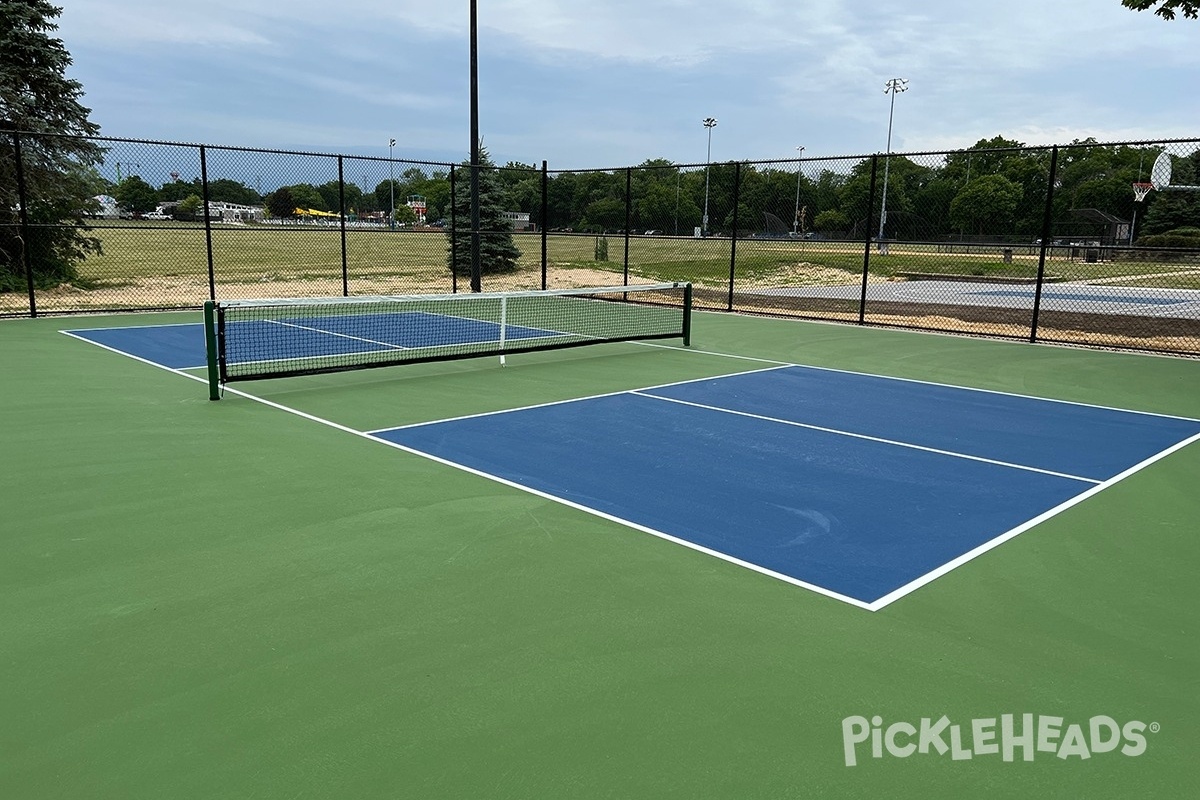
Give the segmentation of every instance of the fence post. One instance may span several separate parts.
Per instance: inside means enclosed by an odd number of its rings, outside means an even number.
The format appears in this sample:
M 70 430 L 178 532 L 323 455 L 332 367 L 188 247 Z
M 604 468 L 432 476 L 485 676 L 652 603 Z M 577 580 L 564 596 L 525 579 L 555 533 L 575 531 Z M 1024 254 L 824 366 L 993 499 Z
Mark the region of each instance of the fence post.
M 548 242 L 547 237 L 548 203 L 548 176 L 547 161 L 543 159 L 541 174 L 541 211 L 540 215 L 541 231 L 541 288 L 544 290 L 548 288 L 547 274 L 548 270 Z
M 23 168 L 23 158 L 20 143 L 20 133 L 14 130 L 12 134 L 14 149 L 15 166 L 18 194 L 19 218 L 22 256 L 22 260 L 26 276 L 30 317 L 36 319 L 37 313 L 35 289 L 30 250 L 30 228 L 28 218 L 28 200 Z
M 343 296 L 349 296 L 348 279 L 346 224 L 346 214 L 344 168 L 343 156 L 337 156 L 338 173 L 339 205 L 342 272 Z
M 624 240 L 623 267 L 623 285 L 629 285 L 629 251 L 632 201 L 631 182 L 632 169 L 626 166 L 625 207 Z
M 877 180 L 878 154 L 872 156 L 871 172 L 869 193 L 866 216 L 863 265 L 858 323 L 864 325 L 869 273 L 869 264 L 871 256 L 871 220 L 873 219 Z
M 455 165 L 451 165 L 449 178 L 451 194 L 450 209 L 450 264 L 452 276 L 452 293 L 457 293 L 457 274 L 458 270 L 457 257 L 457 247 L 458 233 L 457 220 L 456 169 Z
M 215 288 L 215 272 L 212 239 L 212 229 L 209 211 L 210 198 L 208 177 L 207 173 L 206 146 L 201 144 L 199 148 L 201 171 L 203 211 L 205 231 L 210 300 L 216 301 Z
M 738 233 L 738 208 L 740 200 L 740 192 L 741 162 L 736 162 L 735 167 L 733 201 L 733 214 L 732 218 L 733 228 L 731 235 L 730 263 L 727 304 L 727 310 L 732 312 L 734 308 L 734 289 L 736 258 L 736 249 Z
M 1048 244 L 1051 234 L 1054 191 L 1057 167 L 1058 145 L 1052 146 L 1041 238 L 1041 242 L 1031 324 L 1030 343 L 1036 342 L 1040 310 L 1040 305 L 1045 274 L 1045 264 Z

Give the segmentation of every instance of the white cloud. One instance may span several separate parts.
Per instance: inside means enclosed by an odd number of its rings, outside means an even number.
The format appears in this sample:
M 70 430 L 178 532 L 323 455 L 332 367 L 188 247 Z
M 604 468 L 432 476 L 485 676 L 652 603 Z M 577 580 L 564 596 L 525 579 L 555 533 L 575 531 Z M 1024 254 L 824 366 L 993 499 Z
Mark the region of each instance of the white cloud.
M 597 4 L 549 0 L 490 0 L 479 7 L 483 126 L 497 158 L 548 159 L 558 166 L 608 166 L 662 156 L 688 162 L 704 156 L 700 117 L 721 118 L 713 156 L 751 158 L 791 155 L 795 144 L 806 144 L 809 156 L 882 150 L 888 121 L 884 80 L 897 75 L 911 79 L 910 91 L 896 100 L 895 149 L 958 148 L 998 134 L 1034 143 L 1083 137 L 1149 138 L 1200 133 L 1189 77 L 1200 63 L 1196 22 L 1169 23 L 1124 9 L 1117 0 L 1010 0 L 998 5 L 954 0 L 744 0 L 612 0 Z M 461 148 L 467 112 L 467 5 L 408 0 L 341 8 L 321 0 L 249 5 L 240 0 L 182 4 L 151 0 L 63 0 L 62 37 L 77 58 L 71 76 L 81 80 L 107 132 L 212 141 L 245 135 L 247 144 L 273 146 L 273 131 L 288 130 L 288 144 L 346 148 L 399 134 L 412 146 Z
M 267 45 L 270 38 L 253 29 L 254 18 L 218 0 L 181 4 L 132 0 L 113 2 L 109 0 L 60 0 L 64 11 L 60 19 L 60 35 L 71 42 L 89 42 L 116 49 L 152 44 L 167 45 L 188 45 L 200 47 L 242 47 Z

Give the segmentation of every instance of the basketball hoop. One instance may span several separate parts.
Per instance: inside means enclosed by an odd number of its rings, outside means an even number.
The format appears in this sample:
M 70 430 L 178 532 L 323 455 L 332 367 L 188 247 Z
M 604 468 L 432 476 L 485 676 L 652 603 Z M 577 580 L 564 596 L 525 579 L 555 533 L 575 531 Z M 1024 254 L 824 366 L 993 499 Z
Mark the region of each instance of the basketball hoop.
M 1172 183 L 1172 156 L 1166 150 L 1159 154 L 1154 163 L 1151 172 L 1151 182 L 1154 189 L 1159 191 L 1170 190 L 1200 191 L 1200 185 L 1182 185 Z
M 1132 185 L 1135 197 L 1135 202 L 1139 203 L 1143 202 L 1148 193 L 1155 188 L 1153 184 L 1148 182 L 1134 182 Z

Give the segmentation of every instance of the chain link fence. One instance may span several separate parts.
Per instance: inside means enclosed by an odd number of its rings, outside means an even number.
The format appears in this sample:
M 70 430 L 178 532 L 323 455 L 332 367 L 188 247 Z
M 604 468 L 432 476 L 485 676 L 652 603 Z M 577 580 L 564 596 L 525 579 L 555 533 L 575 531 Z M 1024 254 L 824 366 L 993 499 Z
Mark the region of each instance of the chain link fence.
M 691 281 L 697 308 L 1195 355 L 1200 348 L 1200 139 L 1105 144 L 1088 141 L 1050 147 L 978 146 L 969 150 L 685 165 L 659 161 L 613 170 L 563 170 L 517 164 L 479 169 L 481 217 L 478 231 L 471 230 L 469 165 L 104 138 L 85 140 L 102 154 L 93 162 L 67 166 L 51 157 L 64 138 L 0 133 L 0 173 L 5 195 L 0 227 L 0 315 L 196 308 L 208 299 L 471 291 L 473 240 L 480 240 L 480 287 L 485 290 L 560 288 L 670 280 Z M 93 199 L 65 214 L 53 193 L 55 169 L 90 187 Z M 80 248 L 69 273 L 49 268 L 55 245 Z M 70 244 L 77 230 L 94 245 Z

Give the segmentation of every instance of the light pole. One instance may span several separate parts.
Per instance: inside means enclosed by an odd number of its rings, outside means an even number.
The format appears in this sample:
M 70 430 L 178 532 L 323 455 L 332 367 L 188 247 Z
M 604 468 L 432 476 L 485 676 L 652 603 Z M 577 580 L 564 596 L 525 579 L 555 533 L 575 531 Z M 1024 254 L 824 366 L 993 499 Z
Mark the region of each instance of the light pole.
M 705 119 L 701 122 L 708 131 L 708 147 L 706 165 L 705 200 L 701 232 L 702 237 L 706 237 L 708 232 L 708 226 L 709 216 L 708 212 L 709 190 L 709 168 L 711 161 L 711 140 L 712 128 L 716 126 L 717 122 L 715 118 L 710 117 Z
M 795 213 L 793 227 L 793 236 L 797 236 L 800 216 L 800 199 L 801 177 L 801 164 L 799 160 L 797 163 L 797 176 L 795 206 Z M 799 146 L 795 148 L 799 153 L 799 158 L 802 158 L 805 146 Z
M 887 192 L 890 162 L 890 147 L 894 109 L 895 94 L 906 91 L 909 80 L 902 78 L 894 78 L 887 81 L 885 85 L 885 94 L 891 94 L 887 140 L 887 148 L 885 158 L 885 168 L 878 239 L 878 245 L 880 252 L 886 252 L 884 241 L 884 228 L 886 221 Z
M 394 138 L 389 138 L 389 185 L 390 205 L 389 228 L 394 228 L 395 222 L 394 181 L 394 170 L 393 151 L 396 141 Z

